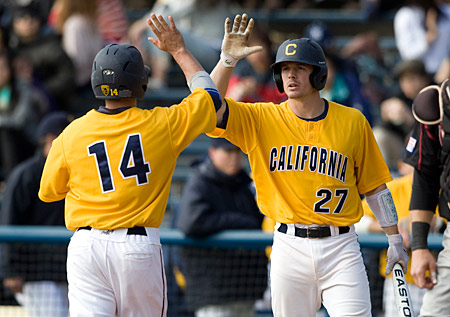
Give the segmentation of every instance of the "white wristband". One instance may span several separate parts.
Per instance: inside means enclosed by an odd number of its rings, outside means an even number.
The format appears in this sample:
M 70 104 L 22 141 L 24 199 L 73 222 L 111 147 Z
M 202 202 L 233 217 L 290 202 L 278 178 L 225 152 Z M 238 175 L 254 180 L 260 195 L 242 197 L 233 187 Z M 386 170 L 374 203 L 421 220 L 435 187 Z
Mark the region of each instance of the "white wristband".
M 386 188 L 382 191 L 372 195 L 366 197 L 366 200 L 371 210 L 377 219 L 381 227 L 387 227 L 395 225 L 398 223 L 398 218 L 395 206 L 390 190 Z
M 235 67 L 235 66 L 239 60 L 231 55 L 228 54 L 222 51 L 221 50 L 220 58 L 222 62 L 225 67 Z

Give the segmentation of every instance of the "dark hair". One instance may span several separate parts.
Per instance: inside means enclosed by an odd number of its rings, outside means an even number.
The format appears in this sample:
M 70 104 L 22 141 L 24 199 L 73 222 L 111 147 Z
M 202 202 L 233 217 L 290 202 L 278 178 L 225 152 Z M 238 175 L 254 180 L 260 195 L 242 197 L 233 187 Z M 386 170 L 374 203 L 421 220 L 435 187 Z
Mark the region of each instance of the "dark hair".
M 395 66 L 394 71 L 394 75 L 398 78 L 399 78 L 407 72 L 410 72 L 424 77 L 429 75 L 426 71 L 424 63 L 420 60 L 406 60 L 400 62 Z
M 25 5 L 18 4 L 13 8 L 12 12 L 12 16 L 13 20 L 19 18 L 21 18 L 25 16 L 28 16 L 39 19 L 41 23 L 43 22 L 43 18 L 40 12 L 40 8 L 38 3 L 33 1 L 31 1 L 31 2 Z

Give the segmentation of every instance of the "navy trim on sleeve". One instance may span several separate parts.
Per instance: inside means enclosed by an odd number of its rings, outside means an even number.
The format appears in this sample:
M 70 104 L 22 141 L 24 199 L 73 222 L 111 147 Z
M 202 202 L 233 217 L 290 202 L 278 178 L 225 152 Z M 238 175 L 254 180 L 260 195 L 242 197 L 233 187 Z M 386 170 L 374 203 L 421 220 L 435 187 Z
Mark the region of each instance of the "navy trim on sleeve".
M 222 99 L 219 93 L 216 89 L 209 88 L 205 88 L 205 90 L 209 93 L 212 98 L 215 108 L 216 112 L 219 110 L 222 105 Z

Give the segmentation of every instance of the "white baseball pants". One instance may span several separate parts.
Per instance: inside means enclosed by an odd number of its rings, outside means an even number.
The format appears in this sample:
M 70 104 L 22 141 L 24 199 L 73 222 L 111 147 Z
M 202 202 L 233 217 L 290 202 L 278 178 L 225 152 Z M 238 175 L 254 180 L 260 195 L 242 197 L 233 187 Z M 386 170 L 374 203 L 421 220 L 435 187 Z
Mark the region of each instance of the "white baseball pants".
M 69 287 L 69 308 L 71 317 L 92 316 L 145 317 L 166 316 L 167 307 L 166 282 L 158 228 L 145 228 L 147 235 L 127 235 L 127 229 L 107 230 L 77 230 L 71 239 L 68 249 L 67 272 Z
M 314 239 L 297 237 L 293 235 L 293 229 L 289 228 L 286 234 L 274 230 L 274 240 L 271 257 L 271 268 L 270 275 L 271 283 L 272 305 L 274 316 L 279 317 L 314 317 L 319 309 L 322 302 L 331 317 L 344 316 L 371 317 L 370 293 L 368 279 L 354 228 L 352 225 L 349 233 L 334 235 L 326 238 Z

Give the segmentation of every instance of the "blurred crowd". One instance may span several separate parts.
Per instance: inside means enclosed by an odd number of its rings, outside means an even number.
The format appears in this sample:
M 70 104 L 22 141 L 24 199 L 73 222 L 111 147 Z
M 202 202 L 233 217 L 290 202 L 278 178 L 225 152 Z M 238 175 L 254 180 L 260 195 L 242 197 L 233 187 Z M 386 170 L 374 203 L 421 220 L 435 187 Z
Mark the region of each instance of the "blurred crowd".
M 400 176 L 404 174 L 399 163 L 403 154 L 405 142 L 414 124 L 411 108 L 414 97 L 427 85 L 440 83 L 450 76 L 450 0 L 407 0 L 399 1 L 377 0 L 235 0 L 166 0 L 146 1 L 107 0 L 5 0 L 0 3 L 0 182 L 4 188 L 12 169 L 40 149 L 37 129 L 43 118 L 50 113 L 63 111 L 76 118 L 99 105 L 92 92 L 90 82 L 92 62 L 97 52 L 108 43 L 128 42 L 138 47 L 151 69 L 149 93 L 157 90 L 169 93 L 171 87 L 184 80 L 174 66 L 170 56 L 155 48 L 147 39 L 152 34 L 146 22 L 149 12 L 161 13 L 165 16 L 172 15 L 185 40 L 187 47 L 202 64 L 207 71 L 211 71 L 219 59 L 224 20 L 238 11 L 321 8 L 334 9 L 359 9 L 367 18 L 374 18 L 386 12 L 393 12 L 392 26 L 397 54 L 394 59 L 387 58 L 376 30 L 355 34 L 343 44 L 325 21 L 312 21 L 304 28 L 297 30 L 296 36 L 312 38 L 322 46 L 327 57 L 328 73 L 327 84 L 321 92 L 323 97 L 361 110 L 371 125 L 383 155 L 393 175 Z M 227 96 L 243 102 L 282 102 L 287 98 L 277 90 L 270 69 L 278 43 L 274 43 L 271 31 L 257 21 L 250 39 L 250 45 L 261 45 L 264 50 L 239 61 L 231 78 Z M 138 9 L 143 13 L 141 18 L 130 20 L 128 12 L 134 9 L 133 3 L 139 3 Z
M 125 8 L 120 0 L 77 1 L 61 0 L 53 1 L 2 1 L 0 5 L 0 108 L 0 181 L 4 183 L 15 166 L 25 159 L 33 155 L 39 147 L 36 131 L 38 125 L 45 115 L 55 111 L 65 111 L 77 117 L 97 105 L 90 86 L 90 77 L 93 58 L 105 44 L 119 41 L 127 35 L 128 23 Z

